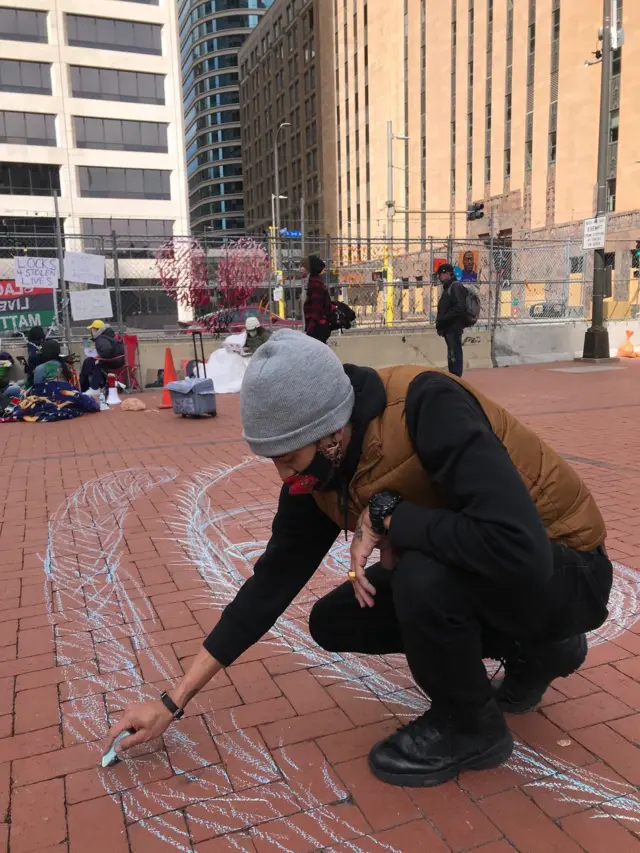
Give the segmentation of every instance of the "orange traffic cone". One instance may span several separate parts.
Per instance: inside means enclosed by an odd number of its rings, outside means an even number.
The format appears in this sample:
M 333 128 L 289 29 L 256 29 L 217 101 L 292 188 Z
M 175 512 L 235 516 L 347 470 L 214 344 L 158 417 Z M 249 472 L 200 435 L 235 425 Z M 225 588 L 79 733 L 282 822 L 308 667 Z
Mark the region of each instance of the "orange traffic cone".
M 164 379 L 164 383 L 162 399 L 159 409 L 172 408 L 171 396 L 169 391 L 167 388 L 167 384 L 176 380 L 177 377 L 171 350 L 167 346 L 165 354 Z

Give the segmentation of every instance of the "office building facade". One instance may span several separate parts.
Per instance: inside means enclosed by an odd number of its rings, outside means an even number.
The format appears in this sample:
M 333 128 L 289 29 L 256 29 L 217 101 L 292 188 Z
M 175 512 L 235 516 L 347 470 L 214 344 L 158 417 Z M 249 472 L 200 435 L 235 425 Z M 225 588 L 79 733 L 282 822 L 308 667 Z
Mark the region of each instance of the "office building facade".
M 185 0 L 179 7 L 179 17 L 190 217 L 192 232 L 207 234 L 239 233 L 245 229 L 239 93 L 238 52 L 274 0 Z
M 241 51 L 242 105 L 248 218 L 260 228 L 270 221 L 274 134 L 282 121 L 293 124 L 279 135 L 280 192 L 293 198 L 316 191 L 304 169 L 318 147 L 318 189 L 325 231 L 356 241 L 386 237 L 388 228 L 388 200 L 394 201 L 393 229 L 395 240 L 421 241 L 431 236 L 480 236 L 489 232 L 488 217 L 468 224 L 464 213 L 470 203 L 481 202 L 494 210 L 496 233 L 504 237 L 581 238 L 583 219 L 594 215 L 601 72 L 599 64 L 584 66 L 599 48 L 598 29 L 602 24 L 602 0 L 396 0 L 320 0 L 294 3 L 278 0 Z M 623 46 L 614 51 L 608 129 L 608 166 L 607 189 L 610 235 L 632 240 L 640 233 L 640 209 L 636 191 L 640 178 L 640 158 L 636 150 L 640 121 L 636 105 L 640 76 L 640 21 L 630 0 L 616 0 L 615 14 L 627 37 Z M 290 29 L 313 6 L 315 21 L 315 139 L 304 123 L 304 61 L 291 72 Z M 387 123 L 392 121 L 393 191 L 389 200 Z M 303 53 L 306 37 L 300 26 L 293 56 Z M 302 113 L 298 138 L 296 82 L 299 86 Z M 282 200 L 282 214 L 295 222 L 295 211 Z
M 121 237 L 152 238 L 156 244 L 165 237 L 188 232 L 184 136 L 175 4 L 165 1 L 102 0 L 89 8 L 76 0 L 30 0 L 29 4 L 11 1 L 0 6 L 0 199 L 3 232 L 42 234 L 53 232 L 54 212 L 53 190 L 59 194 L 59 208 L 65 235 L 106 238 L 115 230 Z
M 332 0 L 336 103 L 333 119 L 336 129 L 338 233 L 355 238 L 383 237 L 387 228 L 387 122 L 392 120 L 394 228 L 395 238 L 423 239 L 431 235 L 480 235 L 488 232 L 488 218 L 468 224 L 463 213 L 471 202 L 492 203 L 497 231 L 505 236 L 581 237 L 583 218 L 594 216 L 601 72 L 599 65 L 585 66 L 599 48 L 598 29 L 602 24 L 602 0 L 443 0 L 436 3 L 425 0 Z M 608 133 L 608 179 L 609 234 L 632 238 L 640 227 L 640 209 L 636 189 L 640 180 L 640 160 L 636 142 L 640 128 L 636 105 L 640 75 L 640 20 L 630 0 L 616 0 L 615 12 L 626 33 L 625 45 L 614 51 Z
M 332 27 L 330 9 L 322 0 L 277 0 L 240 52 L 242 140 L 245 181 L 246 222 L 248 230 L 260 233 L 268 230 L 279 206 L 281 226 L 297 230 L 302 226 L 309 237 L 335 233 L 335 193 L 333 189 L 335 164 L 335 110 L 333 74 Z M 329 153 L 329 163 L 324 156 L 325 148 Z M 278 182 L 274 177 L 278 165 Z

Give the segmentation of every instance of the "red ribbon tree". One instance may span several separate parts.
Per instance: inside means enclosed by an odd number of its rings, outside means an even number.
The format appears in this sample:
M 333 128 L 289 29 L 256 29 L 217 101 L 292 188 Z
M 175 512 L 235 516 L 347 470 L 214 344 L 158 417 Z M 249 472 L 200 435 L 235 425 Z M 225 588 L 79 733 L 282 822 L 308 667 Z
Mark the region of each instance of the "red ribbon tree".
M 241 238 L 230 241 L 208 258 L 198 241 L 192 238 L 175 238 L 163 244 L 156 257 L 156 263 L 163 288 L 192 318 L 196 317 L 212 333 L 225 331 L 232 320 L 232 315 L 239 309 L 251 303 L 259 289 L 267 287 L 270 274 L 269 258 L 264 246 L 252 238 Z

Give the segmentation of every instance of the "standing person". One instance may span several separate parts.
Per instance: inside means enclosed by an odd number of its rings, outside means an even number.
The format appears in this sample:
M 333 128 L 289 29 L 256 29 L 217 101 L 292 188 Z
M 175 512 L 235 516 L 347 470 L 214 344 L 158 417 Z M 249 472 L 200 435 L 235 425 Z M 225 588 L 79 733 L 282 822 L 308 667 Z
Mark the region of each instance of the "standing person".
M 598 628 L 606 619 L 613 569 L 604 549 L 606 528 L 592 494 L 567 462 L 511 414 L 467 384 L 436 369 L 408 365 L 380 370 L 342 365 L 332 350 L 292 330 L 280 330 L 251 358 L 241 390 L 242 433 L 253 453 L 272 460 L 283 483 L 270 541 L 250 577 L 227 607 L 181 681 L 157 700 L 129 706 L 109 735 L 109 742 L 127 728 L 136 732 L 121 741 L 122 749 L 157 738 L 219 670 L 235 661 L 270 629 L 310 579 L 344 527 L 354 532 L 348 580 L 316 603 L 310 613 L 309 632 L 320 646 L 332 652 L 366 654 L 404 653 L 416 683 L 431 699 L 431 709 L 372 748 L 369 760 L 374 775 L 396 785 L 429 786 L 454 778 L 463 769 L 490 769 L 508 760 L 514 744 L 502 712 L 522 713 L 536 707 L 551 682 L 580 668 L 588 648 L 584 632 Z M 486 656 L 504 660 L 505 677 L 496 691 L 482 661 Z M 368 558 L 379 547 L 381 562 L 366 569 Z
M 456 280 L 453 265 L 444 262 L 438 269 L 438 278 L 443 290 L 438 303 L 436 319 L 436 330 L 439 336 L 444 337 L 447 346 L 448 368 L 449 372 L 457 377 L 461 377 L 463 373 L 463 359 L 462 336 L 465 327 L 466 313 L 466 288 Z
M 88 357 L 83 361 L 80 374 L 80 386 L 82 391 L 90 396 L 98 397 L 104 381 L 104 373 L 121 369 L 125 362 L 125 352 L 124 343 L 117 338 L 112 327 L 101 320 L 95 320 L 88 328 L 94 343 L 98 358 Z
M 328 341 L 331 334 L 330 322 L 333 306 L 330 294 L 322 278 L 325 268 L 325 264 L 318 255 L 310 255 L 302 260 L 302 267 L 309 272 L 309 278 L 306 297 L 303 308 L 306 334 L 324 343 Z

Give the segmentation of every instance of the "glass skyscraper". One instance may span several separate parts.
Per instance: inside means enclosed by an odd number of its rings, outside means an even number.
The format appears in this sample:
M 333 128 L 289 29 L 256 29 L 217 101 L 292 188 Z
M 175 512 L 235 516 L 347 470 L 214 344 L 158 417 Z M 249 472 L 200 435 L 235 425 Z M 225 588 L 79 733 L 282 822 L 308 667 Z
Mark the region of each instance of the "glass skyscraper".
M 212 234 L 223 232 L 239 232 L 245 229 L 244 211 L 239 93 L 238 51 L 263 14 L 272 4 L 273 0 L 185 0 L 180 7 L 179 17 L 186 140 L 187 171 L 191 230 L 195 233 Z

